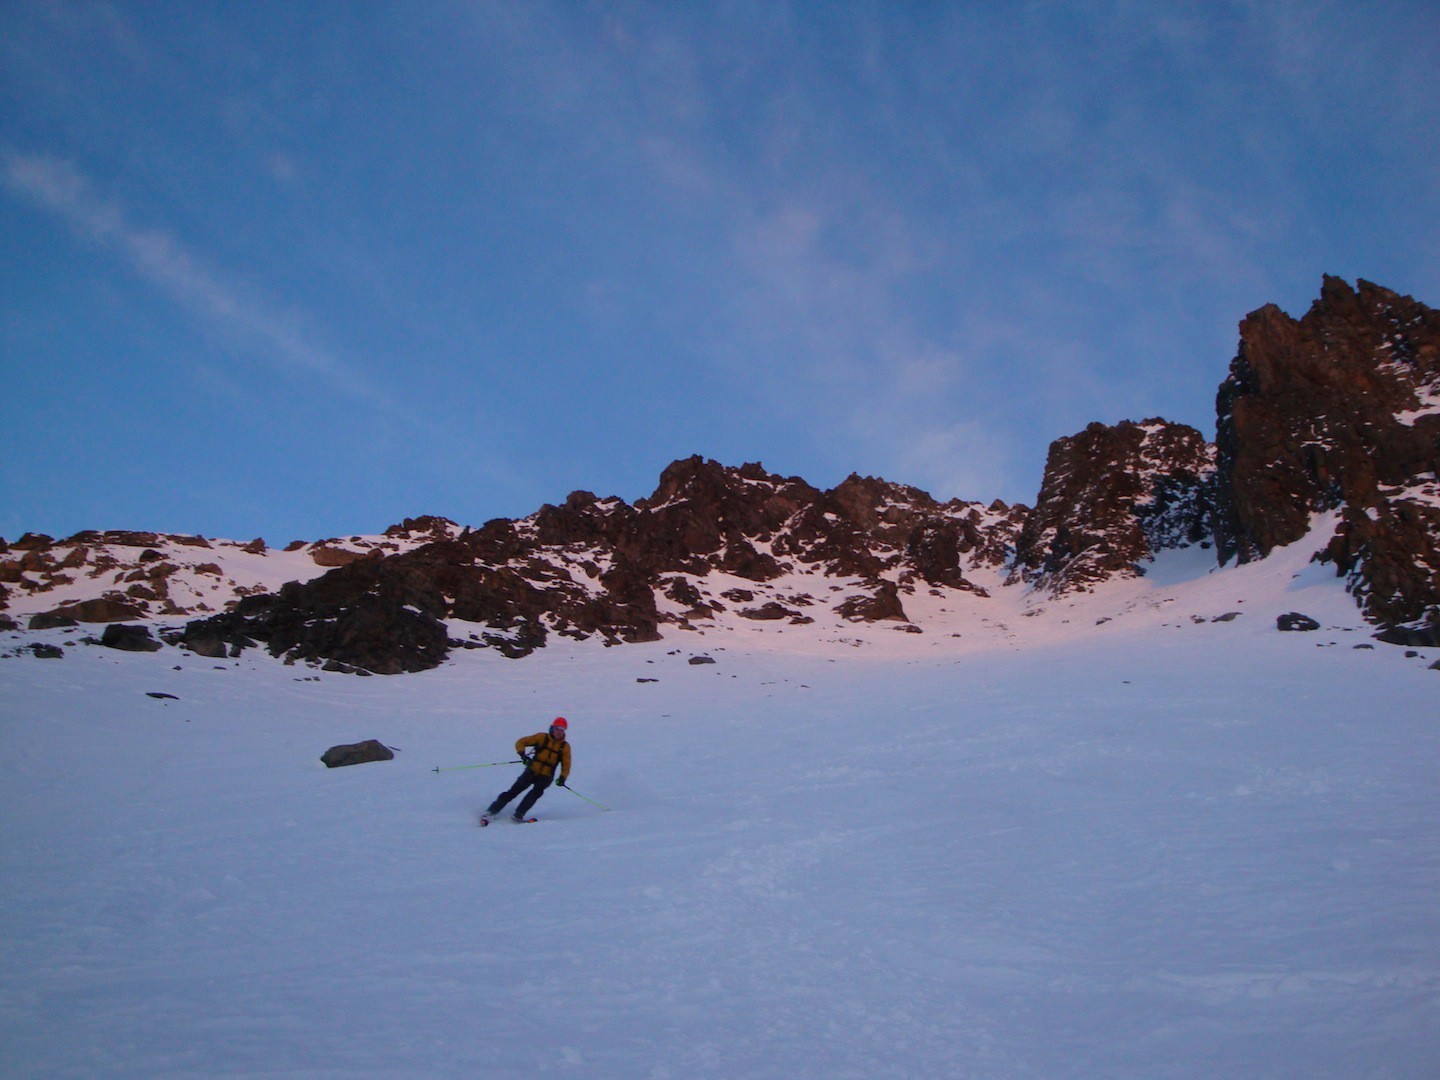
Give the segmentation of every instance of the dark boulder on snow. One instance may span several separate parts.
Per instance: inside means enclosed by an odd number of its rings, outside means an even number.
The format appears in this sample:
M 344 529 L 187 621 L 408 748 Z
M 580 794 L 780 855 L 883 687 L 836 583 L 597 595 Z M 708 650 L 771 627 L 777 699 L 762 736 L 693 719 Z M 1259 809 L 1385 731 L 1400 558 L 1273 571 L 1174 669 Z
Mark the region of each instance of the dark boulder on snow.
M 107 626 L 100 640 L 100 644 L 109 648 L 130 652 L 156 652 L 163 648 L 163 643 L 153 637 L 148 627 L 137 625 L 112 624 Z
M 330 568 L 343 566 L 378 553 L 358 551 L 345 548 L 331 546 L 331 541 L 319 541 L 311 549 L 310 554 L 317 566 Z
M 36 615 L 31 621 L 31 628 L 36 629 L 72 625 L 76 623 L 96 623 L 101 624 L 131 621 L 144 617 L 145 612 L 134 604 L 108 596 L 63 605 L 52 611 Z M 46 626 L 36 626 L 37 619 L 46 622 Z
M 78 626 L 78 621 L 73 616 L 56 611 L 37 613 L 28 620 L 28 629 L 34 631 L 62 628 L 72 628 Z
M 1276 622 L 1278 630 L 1287 632 L 1294 631 L 1307 632 L 1320 630 L 1320 623 L 1310 617 L 1300 613 L 1292 612 L 1278 616 Z
M 738 611 L 738 616 L 755 621 L 774 621 L 797 618 L 800 614 L 798 611 L 784 606 L 778 602 L 771 601 L 757 607 L 743 608 Z
M 886 620 L 908 622 L 908 617 L 901 602 L 896 584 L 883 580 L 874 583 L 873 592 L 849 597 L 835 608 L 836 612 L 846 619 L 857 622 L 872 622 Z
M 395 752 L 377 740 L 371 739 L 358 743 L 332 746 L 319 759 L 329 768 L 341 767 L 377 761 L 392 760 Z

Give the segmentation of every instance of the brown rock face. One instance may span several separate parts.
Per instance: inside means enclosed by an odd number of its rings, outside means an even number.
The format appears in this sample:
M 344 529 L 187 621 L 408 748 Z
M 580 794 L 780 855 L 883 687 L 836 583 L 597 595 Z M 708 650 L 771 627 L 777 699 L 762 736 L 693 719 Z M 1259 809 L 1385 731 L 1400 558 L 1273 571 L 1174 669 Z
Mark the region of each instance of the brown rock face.
M 140 619 L 144 615 L 140 609 L 120 599 L 107 596 L 60 607 L 46 615 L 72 619 L 80 623 L 111 623 Z
M 310 554 L 317 566 L 332 568 L 344 566 L 361 559 L 365 558 L 367 553 L 355 551 L 343 548 L 334 547 L 322 542 L 313 546 Z
M 1217 397 L 1218 494 L 1217 537 L 1222 559 L 1256 560 L 1306 534 L 1316 513 L 1338 510 L 1340 524 L 1324 558 L 1336 564 L 1369 617 L 1388 624 L 1440 624 L 1440 500 L 1435 475 L 1440 466 L 1440 312 L 1363 280 L 1354 289 L 1338 278 L 1325 277 L 1320 297 L 1303 318 L 1295 320 L 1272 305 L 1254 312 L 1241 323 L 1239 351 Z
M 860 589 L 835 608 L 841 618 L 871 621 L 905 619 L 900 590 L 919 580 L 936 587 L 977 590 L 964 578 L 966 565 L 1000 566 L 1008 555 L 1025 509 L 952 502 L 941 505 L 921 491 L 879 480 L 852 477 L 832 492 L 822 492 L 801 480 L 770 474 L 756 463 L 732 469 L 696 456 L 667 467 L 653 495 L 634 504 L 581 491 L 520 521 L 497 520 L 476 531 L 439 539 L 414 550 L 386 556 L 376 551 L 306 583 L 291 583 L 273 595 L 247 597 L 230 613 L 190 624 L 185 637 L 196 648 L 246 647 L 260 641 L 276 654 L 304 660 L 330 659 L 375 673 L 421 670 L 442 661 L 449 647 L 442 619 L 463 620 L 485 628 L 464 645 L 489 644 L 514 657 L 544 645 L 551 633 L 580 638 L 598 635 L 613 643 L 658 640 L 662 624 L 708 619 L 725 609 L 694 584 L 713 574 L 744 578 L 758 588 L 789 573 L 858 580 Z M 733 588 L 725 592 L 743 618 L 804 624 L 812 619 L 798 610 L 815 602 L 802 594 L 753 603 L 754 593 Z M 685 609 L 661 614 L 660 598 Z
M 846 618 L 858 621 L 874 622 L 884 620 L 905 621 L 907 617 L 900 600 L 897 587 L 889 581 L 881 581 L 873 595 L 862 595 L 850 598 L 837 607 L 837 612 Z
M 1162 550 L 1207 542 L 1211 529 L 1214 451 L 1198 430 L 1152 418 L 1141 423 L 1125 421 L 1113 426 L 1094 423 L 1077 435 L 1057 440 L 1051 446 L 1039 497 L 1021 532 L 1015 560 L 1015 571 L 1023 578 L 1059 593 L 1088 589 L 1100 581 L 1143 574 L 1142 562 Z

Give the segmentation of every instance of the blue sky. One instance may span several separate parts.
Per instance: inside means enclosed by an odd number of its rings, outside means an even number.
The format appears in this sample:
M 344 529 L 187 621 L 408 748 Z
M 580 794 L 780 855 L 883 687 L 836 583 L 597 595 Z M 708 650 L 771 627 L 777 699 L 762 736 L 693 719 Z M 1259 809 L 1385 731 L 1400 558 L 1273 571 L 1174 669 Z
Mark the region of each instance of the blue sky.
M 1368 279 L 1440 305 L 1440 9 L 1432 3 L 543 3 L 147 3 L 0 1 L 0 536 L 97 528 L 147 528 L 273 542 L 380 530 L 404 517 L 433 512 L 467 523 L 525 514 L 578 488 L 633 499 L 650 493 L 666 463 L 694 453 L 834 485 L 852 471 L 915 484 L 942 498 L 1034 500 L 1049 442 L 1094 422 L 1162 416 L 1214 433 L 1214 393 L 1235 351 L 1237 321 L 1267 301 L 1303 314 L 1327 273 Z

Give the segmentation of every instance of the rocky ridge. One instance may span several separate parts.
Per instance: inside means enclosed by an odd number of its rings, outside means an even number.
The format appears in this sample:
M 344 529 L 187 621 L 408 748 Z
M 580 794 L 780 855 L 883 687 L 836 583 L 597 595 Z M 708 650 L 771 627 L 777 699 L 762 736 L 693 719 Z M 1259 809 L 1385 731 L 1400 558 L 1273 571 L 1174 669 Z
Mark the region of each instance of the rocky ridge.
M 436 517 L 407 520 L 379 537 L 292 544 L 287 550 L 151 534 L 90 533 L 60 541 L 30 536 L 0 548 L 0 610 L 83 622 L 204 615 L 163 637 L 205 655 L 220 656 L 263 643 L 273 654 L 343 670 L 394 673 L 435 667 L 455 648 L 493 648 L 516 658 L 544 645 L 552 635 L 637 643 L 735 620 L 760 626 L 874 624 L 918 634 L 911 612 L 940 605 L 985 604 L 999 588 L 1054 599 L 1141 577 L 1154 557 L 1178 548 L 1215 548 L 1215 564 L 1253 562 L 1305 536 L 1318 519 L 1336 523 L 1321 556 L 1343 576 L 1367 617 L 1397 642 L 1440 643 L 1440 313 L 1377 286 L 1327 277 L 1315 307 L 1298 321 L 1269 306 L 1241 321 L 1239 350 L 1217 397 L 1217 440 L 1159 418 L 1091 427 L 1052 444 L 1036 506 L 937 500 L 912 486 L 853 475 L 829 491 L 751 464 L 736 468 L 692 456 L 665 469 L 653 494 L 632 504 L 582 491 L 520 520 L 499 519 L 473 530 Z
M 997 572 L 1008 560 L 1026 508 L 937 501 L 917 489 L 854 475 L 830 492 L 768 472 L 756 463 L 733 469 L 696 456 L 670 465 L 652 496 L 632 504 L 582 491 L 517 522 L 501 518 L 470 532 L 386 558 L 362 560 L 307 582 L 290 583 L 274 594 L 242 598 L 231 611 L 187 626 L 185 644 L 213 651 L 263 641 L 275 654 L 387 673 L 431 668 L 452 647 L 492 647 L 518 657 L 544 645 L 552 634 L 579 639 L 599 636 L 609 644 L 659 640 L 665 627 L 692 629 L 726 613 L 758 623 L 808 624 L 822 611 L 831 619 L 907 624 L 904 597 L 921 589 L 944 588 L 982 597 L 986 590 L 971 578 L 978 571 Z M 451 622 L 474 626 L 467 638 L 450 638 Z
M 461 531 L 452 521 L 430 517 L 406 520 L 380 535 L 293 542 L 282 550 L 272 549 L 260 538 L 245 543 L 199 536 L 133 531 L 86 531 L 61 539 L 29 532 L 10 544 L 0 539 L 0 619 L 29 627 L 197 616 L 228 610 L 242 597 L 274 591 L 287 581 L 307 578 L 364 558 L 378 558 L 408 550 Z
M 1349 283 L 1327 275 L 1319 298 L 1299 321 L 1269 304 L 1241 322 L 1239 351 L 1217 396 L 1218 538 L 1221 559 L 1254 560 L 1305 535 L 1315 514 L 1337 510 L 1341 521 L 1323 557 L 1337 567 L 1368 617 L 1376 622 L 1426 635 L 1440 623 L 1440 312 L 1370 282 Z

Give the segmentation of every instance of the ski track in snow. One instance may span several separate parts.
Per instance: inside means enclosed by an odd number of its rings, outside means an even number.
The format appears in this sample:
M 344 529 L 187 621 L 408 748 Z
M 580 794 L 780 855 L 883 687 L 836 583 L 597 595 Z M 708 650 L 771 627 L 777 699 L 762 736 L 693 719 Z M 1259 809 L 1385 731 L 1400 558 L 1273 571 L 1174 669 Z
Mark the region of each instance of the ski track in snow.
M 0 1072 L 23 1077 L 1214 1077 L 1431 1077 L 1440 1049 L 1440 813 L 1436 650 L 1358 649 L 1354 606 L 1330 573 L 1298 563 L 1266 593 L 1258 564 L 1198 578 L 1179 563 L 1022 622 L 1016 641 L 965 651 L 888 647 L 894 631 L 857 629 L 870 648 L 738 631 L 616 648 L 561 642 L 519 662 L 467 651 L 436 672 L 390 678 L 322 677 L 251 652 L 235 662 L 70 647 L 65 660 L 0 659 Z M 575 787 L 610 810 L 553 788 L 537 803 L 538 828 L 477 827 L 477 815 L 519 766 L 437 773 L 432 768 L 499 759 L 555 714 L 571 718 Z M 330 745 L 373 737 L 401 749 L 395 761 L 326 771 L 317 758 Z M 1327 624 L 1319 634 L 1276 633 L 1273 614 L 1292 605 Z M 1245 617 L 1213 624 L 1241 596 Z

